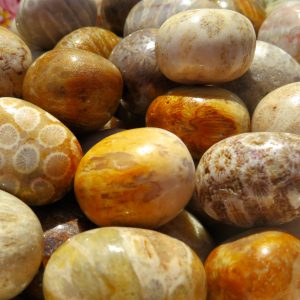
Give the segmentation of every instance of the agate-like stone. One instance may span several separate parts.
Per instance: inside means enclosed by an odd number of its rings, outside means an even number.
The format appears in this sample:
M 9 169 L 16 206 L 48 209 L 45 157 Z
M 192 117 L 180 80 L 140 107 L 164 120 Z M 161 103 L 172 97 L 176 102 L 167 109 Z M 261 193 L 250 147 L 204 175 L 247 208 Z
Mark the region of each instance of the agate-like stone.
M 123 100 L 126 102 L 128 110 L 137 115 L 144 116 L 150 103 L 158 96 L 165 93 L 170 89 L 176 85 L 166 78 L 161 72 L 158 66 L 155 53 L 155 43 L 158 30 L 156 29 L 145 29 L 134 33 L 122 40 L 114 49 L 109 59 L 113 63 L 119 68 L 124 80 L 124 87 Z
M 300 135 L 300 82 L 296 82 L 281 87 L 270 93 L 260 101 L 254 112 L 252 120 L 252 131 L 285 132 L 294 133 Z
M 204 263 L 207 257 L 214 247 L 214 243 L 212 239 L 209 234 L 203 226 L 193 215 L 188 212 L 184 210 L 177 216 L 172 220 L 166 224 L 157 229 L 160 232 L 168 235 L 182 241 L 193 249 L 200 259 Z
M 102 0 L 101 5 L 101 12 L 100 14 L 103 20 L 102 23 L 105 27 L 114 32 L 120 36 L 123 36 L 123 30 L 126 18 L 127 18 L 128 14 L 134 5 L 140 1 L 141 0 Z
M 31 209 L 23 202 L 14 196 L 3 191 L 0 191 L 0 221 L 1 219 L 0 233 L 0 299 L 10 299 L 22 292 L 30 282 L 37 272 L 42 259 L 43 245 L 43 233 L 41 225 L 38 219 Z
M 267 132 L 265 133 L 246 133 L 225 139 L 211 147 L 202 157 L 196 171 L 196 182 L 198 198 L 205 212 L 213 218 L 226 223 L 244 227 L 264 224 L 269 225 L 285 223 L 294 220 L 300 213 L 300 136 L 296 134 Z
M 94 27 L 84 27 L 79 29 L 78 29 L 63 37 L 56 45 L 55 49 L 70 48 L 74 48 L 89 51 L 102 56 L 105 58 L 109 58 L 111 52 L 115 46 L 119 43 L 121 39 L 112 32 L 108 30 L 102 28 Z
M 22 100 L 14 98 L 0 98 L 0 113 L 1 117 L 0 124 L 0 189 L 4 190 L 16 196 L 28 204 L 33 205 L 41 205 L 50 203 L 62 198 L 65 193 L 70 189 L 77 166 L 82 156 L 81 148 L 75 136 L 58 120 L 40 108 L 32 104 Z
M 90 52 L 77 49 L 61 49 L 47 52 L 36 60 L 28 70 L 24 80 L 23 91 L 23 98 L 39 106 L 55 116 L 65 124 L 75 130 L 88 131 L 100 128 L 111 118 L 117 107 L 122 94 L 123 81 L 119 70 L 109 61 L 101 56 Z
M 269 231 L 256 234 L 227 243 L 216 248 L 209 256 L 205 264 L 208 286 L 208 299 L 214 300 L 245 299 L 265 300 L 268 299 L 284 300 L 289 299 L 299 299 L 300 295 L 299 280 L 300 256 L 300 241 L 294 237 L 285 233 L 273 231 Z
M 82 159 L 75 176 L 75 193 L 80 206 L 83 211 L 91 221 L 100 226 L 116 225 L 155 228 L 166 223 L 179 213 L 189 200 L 194 188 L 194 164 L 191 156 L 183 142 L 173 134 L 165 130 L 157 128 L 138 128 L 117 133 L 102 140 L 89 150 Z
M 95 227 L 92 223 L 91 224 L 81 211 L 74 197 L 73 193 L 69 193 L 64 199 L 52 205 L 35 208 L 35 211 L 41 223 L 44 233 L 44 240 L 45 246 L 43 254 L 43 259 L 39 271 L 25 291 L 24 294 L 29 300 L 43 300 L 42 281 L 44 271 L 49 259 L 54 251 L 67 240 L 75 235 L 93 228 Z
M 238 13 L 227 9 L 200 9 L 185 11 L 171 17 L 160 27 L 156 42 L 156 52 L 158 64 L 163 74 L 170 79 L 177 82 L 185 84 L 217 83 L 231 81 L 243 75 L 251 65 L 255 49 L 256 37 L 254 29 L 249 19 Z
M 206 278 L 203 266 L 200 260 L 190 248 L 180 241 L 154 231 L 131 228 L 108 227 L 84 232 L 72 238 L 60 247 L 52 256 L 47 264 L 43 281 L 45 300 L 52 299 L 52 300 L 69 298 L 74 299 L 82 299 L 83 294 L 85 299 L 93 300 L 100 299 L 130 300 L 141 299 L 165 299 L 206 300 Z
M 62 37 L 78 28 L 86 26 L 95 26 L 96 23 L 97 11 L 95 0 L 22 0 L 16 18 L 16 23 L 18 31 L 28 44 L 35 46 L 42 49 L 48 50 L 52 49 L 55 45 Z
M 176 14 L 182 11 L 185 11 L 189 9 L 204 8 L 219 8 L 218 4 L 213 0 L 192 0 L 188 1 L 184 0 L 144 0 L 138 2 L 130 11 L 126 19 L 124 30 L 124 37 L 134 32 L 142 29 L 151 28 L 159 28 L 167 19 Z
M 21 39 L 20 37 L 19 37 L 11 31 L 1 26 L 0 27 L 0 97 L 21 97 L 22 93 L 22 86 L 25 74 L 32 61 L 31 51 Z
M 271 43 L 281 48 L 287 52 L 299 62 L 300 62 L 300 21 L 299 8 L 300 10 L 300 2 L 296 2 L 292 4 L 282 5 L 271 13 L 264 22 L 261 27 L 258 34 L 258 39 Z
M 282 86 L 296 81 L 300 81 L 300 68 L 299 63 L 286 52 L 280 48 L 274 45 L 261 41 L 257 41 L 255 53 L 253 61 L 248 71 L 241 77 L 233 81 L 224 84 L 221 86 L 235 93 L 245 102 L 251 115 L 259 102 L 270 92 Z
M 234 94 L 226 90 L 213 87 L 182 87 L 173 90 L 170 92 L 155 99 L 150 106 L 147 112 L 146 121 L 147 126 L 163 128 L 177 135 L 186 144 L 194 159 L 200 159 L 201 155 L 211 146 L 224 138 L 237 134 L 250 131 L 250 117 L 247 109 L 241 99 Z

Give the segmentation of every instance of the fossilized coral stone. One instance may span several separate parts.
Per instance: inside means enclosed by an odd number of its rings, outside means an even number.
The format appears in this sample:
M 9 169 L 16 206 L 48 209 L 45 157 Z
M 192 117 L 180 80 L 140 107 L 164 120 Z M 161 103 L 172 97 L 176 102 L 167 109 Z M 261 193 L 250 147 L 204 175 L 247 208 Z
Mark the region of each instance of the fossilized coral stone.
M 144 299 L 165 299 L 206 300 L 206 278 L 202 263 L 192 250 L 183 243 L 160 233 L 148 230 L 129 228 L 108 227 L 92 230 L 76 235 L 60 247 L 51 257 L 46 268 L 43 282 L 45 299 L 82 299 L 82 295 L 88 300 L 105 299 L 125 300 Z
M 263 133 L 247 133 L 228 138 L 212 146 L 202 157 L 196 171 L 196 182 L 198 198 L 205 212 L 215 219 L 221 221 L 239 226 L 250 226 L 262 224 L 277 224 L 289 222 L 300 215 L 300 139 L 298 135 L 286 133 L 265 132 Z
M 1 26 L 0 27 L 0 97 L 21 97 L 22 93 L 22 87 L 24 76 L 32 61 L 31 53 L 29 49 L 25 43 L 15 34 L 11 31 Z
M 185 84 L 193 84 L 225 82 L 233 80 L 241 76 L 247 71 L 251 64 L 254 55 L 256 39 L 255 31 L 250 21 L 242 15 L 233 11 L 224 9 L 200 9 L 185 11 L 171 17 L 160 27 L 156 43 L 156 53 L 159 66 L 165 76 L 174 81 Z
M 77 166 L 82 156 L 81 148 L 75 136 L 59 121 L 51 115 L 38 107 L 32 104 L 22 100 L 14 98 L 0 98 L 0 113 L 1 117 L 0 124 L 0 188 L 16 196 L 28 204 L 33 205 L 39 205 L 51 203 L 61 198 L 70 189 Z
M 189 201 L 194 188 L 194 165 L 191 155 L 182 141 L 173 134 L 165 130 L 157 128 L 138 128 L 117 133 L 102 140 L 88 151 L 82 159 L 75 176 L 75 193 L 80 206 L 89 219 L 98 225 L 115 225 L 145 227 L 151 228 L 160 226 L 175 217 Z

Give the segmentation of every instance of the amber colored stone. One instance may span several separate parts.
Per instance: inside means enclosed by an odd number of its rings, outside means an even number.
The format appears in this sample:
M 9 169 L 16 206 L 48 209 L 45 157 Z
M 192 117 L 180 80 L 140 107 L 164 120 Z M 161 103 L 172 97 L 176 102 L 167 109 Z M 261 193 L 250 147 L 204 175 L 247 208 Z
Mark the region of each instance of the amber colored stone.
M 153 231 L 142 229 L 118 227 L 107 227 L 93 230 L 78 234 L 62 245 L 51 257 L 46 267 L 43 283 L 45 300 L 74 299 L 82 299 L 82 295 L 89 300 L 109 299 L 120 300 L 136 300 L 140 299 L 167 300 L 206 300 L 206 277 L 202 263 L 195 253 L 187 246 L 180 241 L 163 234 Z
M 52 50 L 39 57 L 29 69 L 25 77 L 23 88 L 23 98 L 41 107 L 55 116 L 68 126 L 77 130 L 86 131 L 94 130 L 102 127 L 111 118 L 117 107 L 122 94 L 123 81 L 119 70 L 109 61 L 99 55 L 87 51 L 76 49 L 63 49 L 59 50 Z
M 102 28 L 94 27 L 83 27 L 72 32 L 65 36 L 59 41 L 55 47 L 55 49 L 70 48 L 74 48 L 89 51 L 102 56 L 105 58 L 109 58 L 110 55 L 113 48 L 122 40 L 112 32 L 108 30 Z
M 236 240 L 237 241 L 227 243 L 218 247 L 212 251 L 205 263 L 205 268 L 207 276 L 208 288 L 208 300 L 239 300 L 243 299 L 254 300 L 275 300 L 299 299 L 300 295 L 299 279 L 300 257 L 300 241 L 294 237 L 285 233 L 273 231 L 267 231 Z
M 77 170 L 74 182 L 76 197 L 82 210 L 90 220 L 100 226 L 118 225 L 153 228 L 165 224 L 177 215 L 183 208 L 191 197 L 194 187 L 194 164 L 189 152 L 183 142 L 173 134 L 165 130 L 157 128 L 140 128 L 120 132 L 103 139 L 87 152 L 83 158 Z
M 194 159 L 199 159 L 204 152 L 215 143 L 227 137 L 237 134 L 250 131 L 250 116 L 243 102 L 234 94 L 226 90 L 212 87 L 182 87 L 173 90 L 167 94 L 157 97 L 151 104 L 147 112 L 146 119 L 147 126 L 162 128 L 172 132 L 182 139 L 190 151 Z

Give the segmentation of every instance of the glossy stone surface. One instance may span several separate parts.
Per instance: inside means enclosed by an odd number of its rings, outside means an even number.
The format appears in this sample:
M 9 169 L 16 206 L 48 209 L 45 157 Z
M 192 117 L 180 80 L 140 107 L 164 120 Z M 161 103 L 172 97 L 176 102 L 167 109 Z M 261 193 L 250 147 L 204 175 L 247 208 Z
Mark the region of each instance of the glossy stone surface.
M 193 249 L 200 259 L 204 263 L 207 257 L 214 247 L 214 243 L 212 239 L 209 234 L 203 226 L 193 215 L 188 212 L 184 210 L 181 213 L 168 223 L 157 229 L 160 232 L 182 241 Z
M 191 153 L 194 159 L 200 159 L 201 155 L 211 146 L 224 138 L 237 134 L 250 131 L 250 116 L 243 102 L 235 94 L 223 89 L 212 87 L 180 87 L 169 92 L 168 94 L 160 96 L 154 100 L 147 111 L 146 120 L 147 126 L 162 128 L 172 132 L 182 139 Z
M 114 32 L 120 36 L 123 36 L 123 30 L 125 22 L 126 19 L 128 14 L 134 5 L 140 1 L 141 0 L 102 0 L 101 5 L 101 15 L 103 19 L 103 23 L 105 27 Z
M 272 91 L 282 86 L 296 81 L 300 81 L 300 68 L 299 63 L 286 52 L 280 48 L 274 45 L 261 41 L 257 41 L 255 53 L 253 61 L 248 71 L 241 77 L 233 81 L 223 84 L 222 87 L 236 93 L 245 103 L 251 115 L 255 108 L 262 98 Z
M 0 189 L 4 190 L 16 196 L 28 204 L 33 205 L 41 205 L 50 203 L 62 198 L 65 193 L 70 189 L 77 166 L 82 156 L 81 148 L 75 136 L 60 122 L 55 118 L 40 108 L 25 101 L 14 98 L 0 98 L 0 113 L 1 117 L 0 124 Z
M 33 103 L 39 106 L 55 116 L 68 126 L 74 129 L 84 131 L 88 131 L 100 128 L 111 118 L 117 107 L 122 94 L 123 81 L 120 72 L 111 62 L 100 56 L 90 52 L 77 49 L 63 49 L 59 50 L 52 50 L 39 57 L 29 69 L 24 79 L 23 92 L 24 99 Z
M 294 237 L 288 234 L 279 232 L 269 231 L 256 234 L 217 247 L 210 255 L 205 263 L 205 267 L 208 283 L 208 299 L 229 300 L 247 299 L 252 300 L 275 300 L 299 299 L 300 295 L 299 280 L 300 258 L 300 241 Z
M 262 99 L 256 108 L 253 115 L 252 122 L 252 131 L 258 132 L 256 131 L 286 132 L 298 134 L 300 135 L 300 81 L 295 83 L 289 84 L 275 90 Z
M 241 76 L 247 71 L 251 64 L 254 55 L 256 39 L 255 31 L 250 21 L 242 15 L 233 11 L 224 9 L 199 9 L 182 12 L 168 19 L 161 27 L 158 34 L 156 44 L 156 52 L 158 64 L 163 74 L 173 81 L 186 84 L 217 83 L 231 81 Z
M 52 49 L 55 45 L 62 37 L 78 28 L 86 26 L 93 26 L 96 24 L 97 10 L 95 0 L 22 0 L 17 14 L 16 21 L 17 28 L 22 37 L 31 45 L 35 46 L 42 49 L 48 50 Z
M 196 182 L 198 199 L 206 213 L 215 219 L 230 224 L 247 227 L 264 224 L 269 225 L 285 223 L 295 219 L 300 213 L 300 180 L 299 176 L 300 170 L 300 136 L 294 134 L 268 132 L 264 133 L 247 133 L 228 138 L 211 147 L 202 157 L 196 171 Z
M 299 13 L 300 7 L 300 2 L 296 2 L 290 5 L 282 5 L 271 13 L 264 22 L 261 27 L 258 34 L 258 39 L 271 43 L 281 48 L 287 52 L 299 62 L 300 62 L 300 36 L 299 32 L 300 24 L 300 17 Z
M 86 299 L 90 300 L 103 299 L 127 300 L 144 299 L 159 299 L 164 300 L 171 299 L 206 300 L 206 280 L 203 266 L 199 258 L 184 243 L 154 231 L 131 228 L 110 227 L 92 230 L 78 235 L 67 242 L 54 253 L 50 259 L 46 268 L 43 282 L 45 299 Z
M 137 3 L 131 10 L 127 16 L 124 28 L 124 37 L 134 32 L 142 29 L 151 28 L 160 28 L 163 23 L 169 18 L 174 15 L 178 13 L 189 9 L 204 8 L 218 8 L 219 6 L 212 0 L 192 0 L 188 1 L 184 0 L 144 0 Z
M 74 48 L 89 51 L 102 56 L 105 58 L 109 58 L 110 55 L 113 48 L 122 40 L 112 32 L 108 30 L 102 28 L 94 27 L 83 27 L 72 32 L 65 36 L 59 41 L 55 47 L 55 49 L 70 48 Z
M 43 245 L 43 231 L 38 219 L 31 209 L 19 199 L 3 191 L 0 191 L 0 221 L 1 219 L 0 233 L 0 299 L 10 299 L 19 294 L 30 282 L 37 272 L 42 259 Z
M 223 8 L 233 10 L 242 14 L 246 16 L 252 23 L 256 31 L 258 31 L 261 25 L 265 19 L 266 17 L 266 13 L 264 5 L 264 0 L 216 0 L 216 1 L 221 8 Z
M 150 103 L 158 96 L 164 93 L 176 85 L 166 78 L 159 69 L 156 58 L 155 51 L 155 43 L 158 31 L 157 29 L 145 29 L 134 33 L 122 40 L 114 49 L 109 59 L 113 63 L 117 66 L 123 76 L 125 88 L 124 87 L 123 99 L 127 104 L 128 110 L 135 114 L 144 116 Z
M 184 143 L 172 133 L 158 128 L 141 128 L 124 131 L 107 137 L 93 147 L 82 159 L 75 176 L 75 191 L 80 207 L 90 220 L 100 226 L 118 225 L 127 226 L 146 227 L 150 228 L 157 227 L 166 223 L 177 215 L 190 199 L 194 188 L 194 163 Z
M 32 58 L 30 50 L 22 40 L 15 34 L 9 30 L 1 26 L 0 27 L 0 56 L 1 60 L 0 67 L 0 97 L 21 97 L 22 93 L 22 86 L 24 77 L 26 72 L 28 68 L 32 62 Z
M 35 208 L 35 212 L 40 220 L 44 233 L 44 240 L 45 246 L 43 254 L 43 260 L 38 273 L 25 291 L 24 296 L 31 300 L 43 300 L 42 281 L 44 271 L 49 259 L 54 251 L 67 240 L 75 235 L 93 228 L 95 227 L 92 223 L 91 224 L 81 211 L 72 192 L 60 201 L 54 204 L 47 206 Z
M 281 5 L 289 5 L 293 4 L 297 2 L 299 2 L 299 0 L 265 0 L 266 8 L 267 15 L 270 15 L 273 11 L 278 9 Z

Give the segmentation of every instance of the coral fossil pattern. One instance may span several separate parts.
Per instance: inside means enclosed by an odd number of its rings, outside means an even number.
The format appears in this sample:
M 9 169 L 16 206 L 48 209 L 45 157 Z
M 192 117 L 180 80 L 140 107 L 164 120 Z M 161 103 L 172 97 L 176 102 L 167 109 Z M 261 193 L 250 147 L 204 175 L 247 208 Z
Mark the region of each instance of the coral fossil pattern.
M 0 98 L 0 188 L 17 196 L 28 204 L 35 205 L 47 204 L 61 198 L 65 192 L 69 189 L 78 163 L 82 155 L 80 145 L 72 133 L 61 123 L 56 119 L 41 109 L 23 100 L 12 98 Z
M 98 299 L 133 300 L 142 299 L 171 300 L 202 300 L 206 299 L 206 283 L 204 269 L 200 260 L 190 248 L 180 241 L 154 231 L 131 228 L 106 227 L 85 232 L 75 236 L 61 246 L 51 257 L 46 268 L 43 282 L 45 299 L 63 299 L 70 298 L 75 300 L 79 299 L 90 300 Z
M 258 224 L 278 224 L 287 222 L 292 220 L 300 214 L 300 137 L 296 135 L 287 133 L 246 133 L 223 140 L 212 147 L 205 153 L 201 159 L 196 172 L 196 182 L 198 199 L 206 212 L 215 219 L 240 226 L 252 226 Z

